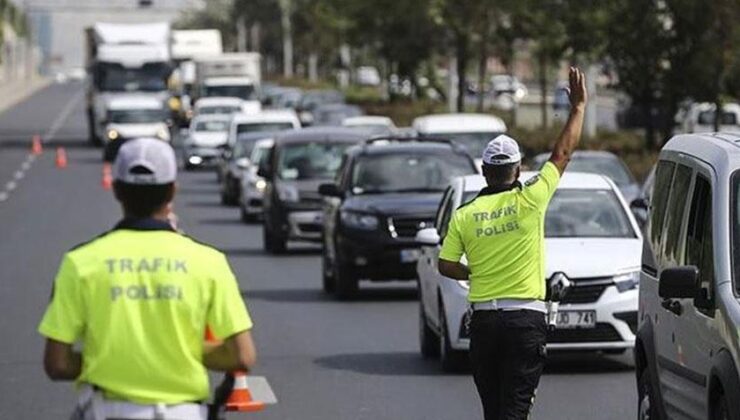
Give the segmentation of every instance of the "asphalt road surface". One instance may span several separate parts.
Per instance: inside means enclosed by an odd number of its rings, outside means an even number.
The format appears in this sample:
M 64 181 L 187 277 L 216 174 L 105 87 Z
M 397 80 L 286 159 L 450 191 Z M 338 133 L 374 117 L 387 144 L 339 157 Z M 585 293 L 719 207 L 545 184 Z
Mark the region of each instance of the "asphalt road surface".
M 267 377 L 280 402 L 262 413 L 231 418 L 318 420 L 383 419 L 396 420 L 471 419 L 482 418 L 470 373 L 443 374 L 434 361 L 421 360 L 417 345 L 417 296 L 412 284 L 394 284 L 366 287 L 358 301 L 344 303 L 332 300 L 321 292 L 319 249 L 300 245 L 286 256 L 274 257 L 262 253 L 260 226 L 240 224 L 238 210 L 220 206 L 214 174 L 209 172 L 181 173 L 176 207 L 182 227 L 193 236 L 218 247 L 228 255 L 256 324 L 254 332 L 259 352 L 259 366 L 255 374 Z M 101 189 L 101 151 L 86 146 L 82 88 L 80 84 L 52 85 L 0 116 L 0 346 L 0 419 L 66 419 L 76 395 L 70 383 L 53 383 L 45 378 L 41 363 L 43 341 L 35 330 L 50 296 L 52 280 L 64 250 L 110 228 L 119 219 L 119 210 L 110 192 Z M 533 419 L 627 419 L 635 417 L 636 397 L 633 372 L 627 356 L 612 358 L 575 355 L 552 359 L 539 387 Z M 33 133 L 45 136 L 44 153 L 36 159 L 27 158 Z M 65 169 L 54 168 L 54 150 L 58 145 L 66 148 L 69 164 Z

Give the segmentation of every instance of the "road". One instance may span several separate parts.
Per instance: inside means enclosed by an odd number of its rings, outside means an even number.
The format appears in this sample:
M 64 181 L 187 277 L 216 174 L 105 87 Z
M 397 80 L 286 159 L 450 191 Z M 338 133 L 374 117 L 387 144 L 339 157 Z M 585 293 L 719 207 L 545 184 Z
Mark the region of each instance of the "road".
M 207 172 L 181 173 L 176 207 L 183 228 L 191 235 L 222 249 L 229 257 L 256 325 L 255 336 L 259 352 L 259 366 L 255 373 L 267 377 L 280 401 L 266 411 L 249 417 L 257 419 L 338 419 L 440 420 L 482 418 L 470 373 L 442 374 L 435 362 L 422 360 L 417 351 L 417 299 L 414 287 L 406 284 L 368 287 L 356 302 L 336 302 L 321 293 L 319 249 L 307 246 L 296 246 L 287 256 L 266 256 L 261 249 L 261 227 L 240 224 L 237 209 L 220 207 L 214 175 Z M 50 294 L 53 277 L 64 250 L 112 227 L 120 213 L 111 193 L 101 188 L 100 150 L 86 146 L 81 84 L 51 85 L 0 116 L 0 278 L 0 419 L 23 418 L 46 419 L 66 418 L 75 397 L 71 384 L 49 382 L 43 374 L 41 362 L 43 341 L 35 331 Z M 533 419 L 632 419 L 636 410 L 635 385 L 628 357 L 612 358 L 576 356 L 552 358 L 540 385 Z M 45 135 L 45 152 L 35 160 L 27 159 L 32 134 Z M 55 146 L 65 147 L 70 165 L 64 169 L 54 168 Z

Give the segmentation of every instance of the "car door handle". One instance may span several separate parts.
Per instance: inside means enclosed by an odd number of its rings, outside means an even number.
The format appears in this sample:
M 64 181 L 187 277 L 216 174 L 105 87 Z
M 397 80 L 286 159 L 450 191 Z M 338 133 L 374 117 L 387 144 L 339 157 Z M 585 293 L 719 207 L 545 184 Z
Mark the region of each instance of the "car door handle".
M 679 301 L 671 299 L 665 299 L 661 302 L 661 306 L 665 309 L 673 313 L 678 316 L 681 316 L 683 310 L 682 305 Z

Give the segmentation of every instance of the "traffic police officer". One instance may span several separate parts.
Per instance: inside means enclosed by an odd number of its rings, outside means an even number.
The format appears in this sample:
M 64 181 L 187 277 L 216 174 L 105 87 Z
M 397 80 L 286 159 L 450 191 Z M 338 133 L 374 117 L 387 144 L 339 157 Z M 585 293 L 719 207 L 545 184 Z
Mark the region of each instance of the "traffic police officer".
M 544 220 L 549 202 L 580 138 L 587 95 L 583 72 L 571 67 L 569 75 L 571 111 L 565 127 L 557 140 L 550 158 L 538 175 L 522 184 L 518 183 L 521 157 L 517 142 L 502 134 L 489 143 L 483 154 L 483 173 L 488 184 L 474 200 L 458 209 L 452 218 L 439 257 L 439 271 L 443 275 L 457 280 L 470 280 L 469 299 L 473 310 L 470 328 L 470 354 L 474 379 L 481 399 L 486 420 L 522 420 L 528 417 L 544 364 L 546 333 Z M 467 258 L 468 266 L 459 262 L 464 254 Z
M 156 139 L 138 139 L 127 142 L 121 147 L 113 167 L 114 192 L 123 209 L 124 217 L 112 230 L 66 253 L 54 283 L 53 296 L 38 330 L 47 339 L 44 358 L 45 371 L 52 380 L 75 380 L 82 386 L 74 419 L 138 418 L 194 420 L 206 419 L 206 408 L 202 403 L 210 397 L 207 369 L 226 371 L 249 368 L 255 363 L 256 355 L 250 332 L 252 323 L 227 260 L 222 253 L 175 231 L 167 220 L 175 192 L 176 164 L 174 152 L 168 144 Z M 203 343 L 207 326 L 222 341 L 218 344 Z M 81 353 L 72 347 L 81 342 Z

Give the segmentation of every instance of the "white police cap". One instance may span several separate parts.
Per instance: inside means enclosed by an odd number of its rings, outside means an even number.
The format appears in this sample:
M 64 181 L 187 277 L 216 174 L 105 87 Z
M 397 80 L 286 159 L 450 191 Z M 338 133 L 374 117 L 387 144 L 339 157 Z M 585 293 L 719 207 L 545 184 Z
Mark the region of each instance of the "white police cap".
M 112 170 L 114 180 L 130 184 L 145 185 L 162 185 L 175 182 L 177 174 L 177 165 L 174 150 L 169 144 L 161 140 L 153 138 L 140 138 L 125 142 L 118 151 Z
M 482 160 L 484 164 L 491 165 L 503 165 L 521 162 L 521 155 L 518 143 L 511 137 L 501 134 L 491 140 L 483 151 Z

